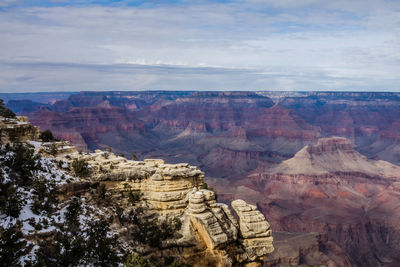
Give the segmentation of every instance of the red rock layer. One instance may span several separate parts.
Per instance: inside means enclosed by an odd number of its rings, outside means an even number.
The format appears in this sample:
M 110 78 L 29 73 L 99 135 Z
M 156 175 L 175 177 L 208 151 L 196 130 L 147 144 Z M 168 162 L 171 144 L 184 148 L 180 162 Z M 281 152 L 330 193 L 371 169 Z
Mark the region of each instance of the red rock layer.
M 292 159 L 283 162 L 277 167 L 273 168 L 267 173 L 255 173 L 240 181 L 236 182 L 234 186 L 244 186 L 259 193 L 263 197 L 256 200 L 257 204 L 272 223 L 274 230 L 297 232 L 317 232 L 327 237 L 329 241 L 336 243 L 349 255 L 353 263 L 359 266 L 397 266 L 400 262 L 400 257 L 396 251 L 400 251 L 400 228 L 398 223 L 400 219 L 400 167 L 385 162 L 369 160 L 352 149 L 349 141 L 343 138 L 321 139 L 317 145 L 307 147 L 303 150 L 308 153 L 306 157 L 300 152 Z M 332 166 L 324 172 L 320 172 L 326 165 L 320 158 L 326 159 L 329 155 L 334 163 L 342 161 L 332 157 L 348 157 L 350 161 L 361 164 L 369 164 L 368 172 L 364 172 L 351 165 L 336 164 L 336 170 Z M 314 169 L 308 169 L 301 174 L 301 168 L 294 167 L 293 161 L 300 166 L 312 165 Z M 237 197 L 241 195 L 240 191 L 231 197 Z M 247 193 L 243 189 L 243 198 Z

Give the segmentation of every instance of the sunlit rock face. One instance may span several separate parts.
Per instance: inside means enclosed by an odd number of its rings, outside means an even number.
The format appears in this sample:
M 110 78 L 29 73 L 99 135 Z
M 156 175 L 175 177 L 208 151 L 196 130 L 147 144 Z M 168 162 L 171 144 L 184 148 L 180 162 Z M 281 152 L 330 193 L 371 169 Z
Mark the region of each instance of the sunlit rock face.
M 186 247 L 198 247 L 202 253 L 209 254 L 213 263 L 217 262 L 219 266 L 227 266 L 244 263 L 262 264 L 262 259 L 273 251 L 271 231 L 265 218 L 254 206 L 248 205 L 243 201 L 239 203 L 252 210 L 249 214 L 243 212 L 243 207 L 239 205 L 233 206 L 239 217 L 239 224 L 235 219 L 227 205 L 216 201 L 215 192 L 205 189 L 199 189 L 203 184 L 204 173 L 194 167 L 187 164 L 166 164 L 163 160 L 149 159 L 142 161 L 133 161 L 117 156 L 109 152 L 98 151 L 94 153 L 69 155 L 72 160 L 75 156 L 82 160 L 86 160 L 91 167 L 91 179 L 106 185 L 108 189 L 118 196 L 120 192 L 126 191 L 127 186 L 132 190 L 140 192 L 141 198 L 139 204 L 149 212 L 154 212 L 167 218 L 179 218 L 182 222 L 181 238 L 173 243 Z M 202 264 L 206 264 L 203 259 Z
M 1 142 L 2 144 L 12 142 L 22 142 L 30 140 L 38 140 L 40 133 L 40 128 L 33 126 L 28 122 L 28 118 L 26 117 L 8 118 L 4 118 L 0 116 L 0 130 Z
M 237 214 L 239 218 L 239 227 L 240 241 L 245 249 L 245 252 L 240 255 L 240 257 L 246 260 L 250 261 L 254 261 L 257 259 L 262 259 L 262 255 L 269 254 L 274 250 L 272 243 L 273 239 L 272 234 L 269 223 L 265 219 L 264 215 L 253 205 L 248 205 L 245 201 L 241 200 L 236 200 L 231 203 L 233 208 Z
M 144 214 L 155 214 L 168 219 L 179 218 L 182 224 L 179 239 L 169 241 L 164 243 L 166 250 L 170 246 L 181 246 L 183 250 L 182 254 L 186 261 L 197 266 L 208 264 L 219 266 L 233 266 L 239 264 L 252 264 L 252 266 L 262 266 L 262 260 L 273 251 L 271 229 L 264 216 L 253 206 L 248 204 L 242 200 L 231 203 L 239 218 L 239 223 L 235 218 L 226 204 L 217 203 L 215 191 L 200 188 L 204 186 L 204 173 L 197 168 L 184 163 L 178 164 L 167 164 L 161 159 L 147 159 L 143 161 L 133 161 L 109 152 L 97 150 L 93 153 L 82 153 L 70 150 L 70 153 L 65 153 L 67 147 L 61 144 L 57 146 L 56 158 L 70 163 L 77 159 L 88 163 L 90 167 L 90 174 L 86 180 L 105 185 L 108 191 L 112 192 L 114 200 L 125 204 L 128 200 L 120 197 L 123 193 L 131 190 L 139 194 L 141 199 L 134 205 L 143 209 Z M 206 255 L 206 258 L 197 263 L 199 255 Z M 81 190 L 84 185 L 77 184 L 76 190 Z M 194 254 L 193 249 L 199 251 Z M 209 256 L 210 262 L 206 261 Z
M 241 200 L 232 204 L 239 218 L 239 224 L 226 204 L 217 203 L 215 191 L 205 189 L 204 173 L 197 168 L 186 163 L 176 164 L 166 164 L 162 159 L 147 159 L 143 161 L 128 160 L 122 156 L 117 156 L 110 151 L 97 150 L 93 153 L 82 153 L 65 141 L 41 142 L 37 136 L 41 129 L 30 126 L 25 118 L 16 118 L 0 125 L 4 140 L 10 143 L 23 142 L 34 151 L 42 163 L 49 161 L 46 166 L 42 165 L 42 171 L 49 172 L 47 179 L 56 179 L 58 183 L 52 184 L 58 187 L 54 194 L 58 194 L 57 199 L 62 202 L 54 202 L 69 211 L 63 201 L 70 203 L 69 199 L 76 196 L 86 201 L 85 212 L 89 211 L 92 219 L 108 214 L 113 221 L 111 228 L 115 237 L 128 249 L 150 256 L 168 255 L 179 258 L 180 262 L 193 266 L 237 266 L 242 265 L 261 266 L 263 258 L 273 251 L 271 231 L 268 223 L 263 215 L 254 207 Z M 158 244 L 150 246 L 138 243 L 127 233 L 133 230 L 124 216 L 131 216 L 134 211 L 132 224 L 152 218 L 157 218 L 151 222 L 164 221 L 164 227 L 174 227 L 175 234 L 163 238 Z M 5 129 L 21 129 L 17 135 Z M 31 231 L 29 236 L 33 242 L 40 242 L 32 237 L 36 234 Z M 46 232 L 47 238 L 56 232 Z M 56 216 L 61 217 L 61 213 L 56 212 Z M 57 209 L 55 203 L 51 209 Z M 50 172 L 50 168 L 58 169 Z M 172 222 L 176 226 L 169 226 Z M 35 233 L 40 237 L 42 233 Z M 153 235 L 158 233 L 148 233 Z

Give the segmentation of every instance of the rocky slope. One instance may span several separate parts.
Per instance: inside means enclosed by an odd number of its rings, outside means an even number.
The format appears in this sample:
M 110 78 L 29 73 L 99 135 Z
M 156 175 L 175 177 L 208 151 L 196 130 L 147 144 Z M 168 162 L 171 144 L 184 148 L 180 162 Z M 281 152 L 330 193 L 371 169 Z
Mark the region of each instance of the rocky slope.
M 185 164 L 167 164 L 162 160 L 149 159 L 142 161 L 132 161 L 108 151 L 97 150 L 93 153 L 81 153 L 73 146 L 64 141 L 41 142 L 38 129 L 29 125 L 25 118 L 6 119 L 1 117 L 2 143 L 0 150 L 1 167 L 0 254 L 3 264 L 16 265 L 47 265 L 56 263 L 60 265 L 117 265 L 125 261 L 134 265 L 139 263 L 172 266 L 260 266 L 264 257 L 273 252 L 271 227 L 256 207 L 241 200 L 232 201 L 232 206 L 237 216 L 236 220 L 227 204 L 217 203 L 215 192 L 207 189 L 204 179 L 204 173 L 195 167 Z
M 277 230 L 296 232 L 317 232 L 341 248 L 349 262 L 342 262 L 341 266 L 355 265 L 360 266 L 397 266 L 400 262 L 397 252 L 400 248 L 400 229 L 398 223 L 400 216 L 400 167 L 385 161 L 377 161 L 368 159 L 353 149 L 349 140 L 338 137 L 319 139 L 317 144 L 304 147 L 292 158 L 283 162 L 265 173 L 254 173 L 236 184 L 240 184 L 257 192 L 265 198 L 256 198 L 256 203 L 275 226 Z M 235 197 L 240 196 L 246 199 L 246 193 L 237 192 Z
M 276 167 L 268 171 L 271 173 L 280 173 L 298 175 L 320 175 L 332 173 L 362 173 L 369 176 L 374 177 L 390 178 L 395 179 L 399 176 L 400 171 L 400 167 L 385 161 L 379 160 L 379 161 L 367 159 L 365 156 L 354 150 L 352 144 L 348 139 L 341 137 L 332 137 L 330 138 L 322 138 L 318 140 L 317 144 L 307 146 L 296 153 L 294 157 L 288 160 L 284 161 Z

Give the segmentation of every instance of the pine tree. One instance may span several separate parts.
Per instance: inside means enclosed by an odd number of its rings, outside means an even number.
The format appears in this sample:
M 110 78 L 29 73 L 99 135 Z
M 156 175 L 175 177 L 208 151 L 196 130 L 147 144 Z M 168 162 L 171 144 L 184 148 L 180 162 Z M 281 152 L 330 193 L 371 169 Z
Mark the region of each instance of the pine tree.
M 16 117 L 15 113 L 13 113 L 10 109 L 6 108 L 2 99 L 0 99 L 0 116 L 7 118 L 14 118 Z
M 0 262 L 2 266 L 15 266 L 19 265 L 18 261 L 21 256 L 26 254 L 26 244 L 27 242 L 23 239 L 23 235 L 19 229 L 20 225 L 18 223 L 5 229 L 2 227 L 0 227 Z

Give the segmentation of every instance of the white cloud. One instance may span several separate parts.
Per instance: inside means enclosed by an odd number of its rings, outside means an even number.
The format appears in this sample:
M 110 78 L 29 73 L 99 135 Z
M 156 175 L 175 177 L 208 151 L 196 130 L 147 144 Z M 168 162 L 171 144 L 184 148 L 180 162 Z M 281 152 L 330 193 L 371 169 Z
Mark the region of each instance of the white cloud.
M 27 7 L 11 8 L 0 12 L 0 64 L 6 69 L 0 75 L 0 91 L 18 90 L 68 90 L 192 89 L 303 89 L 317 90 L 322 89 L 397 90 L 400 56 L 399 24 L 400 18 L 396 2 L 376 1 L 347 1 L 287 0 L 283 1 L 253 1 L 225 4 L 163 5 L 150 7 L 102 6 Z M 373 6 L 374 13 L 364 6 Z

